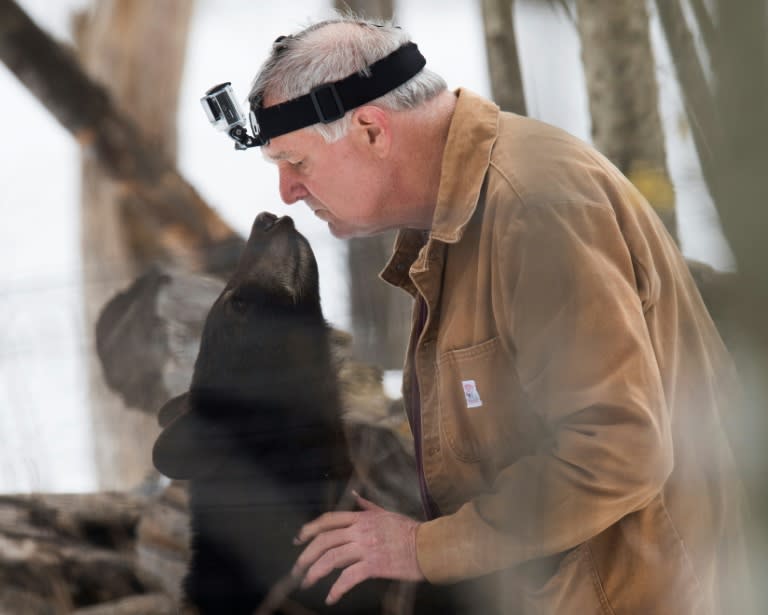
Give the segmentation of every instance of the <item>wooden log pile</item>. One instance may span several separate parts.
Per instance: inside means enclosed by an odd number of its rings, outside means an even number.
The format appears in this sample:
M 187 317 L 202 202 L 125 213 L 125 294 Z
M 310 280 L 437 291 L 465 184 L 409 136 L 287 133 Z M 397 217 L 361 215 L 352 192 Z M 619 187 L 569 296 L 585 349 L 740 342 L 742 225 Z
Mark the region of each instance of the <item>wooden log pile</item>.
M 173 613 L 173 601 L 142 573 L 138 565 L 135 548 L 136 528 L 148 500 L 147 496 L 113 493 L 104 494 L 4 496 L 0 498 L 0 614 L 25 615 L 72 613 L 93 615 L 103 609 L 112 614 L 125 615 L 132 613 Z

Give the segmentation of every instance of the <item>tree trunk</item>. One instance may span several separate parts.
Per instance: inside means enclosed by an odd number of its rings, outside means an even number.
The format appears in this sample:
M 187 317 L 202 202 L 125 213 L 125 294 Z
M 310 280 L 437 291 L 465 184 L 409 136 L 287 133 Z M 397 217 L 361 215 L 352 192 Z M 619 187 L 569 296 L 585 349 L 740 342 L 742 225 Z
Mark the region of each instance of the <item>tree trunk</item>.
M 348 267 L 350 279 L 350 307 L 353 338 L 353 352 L 360 360 L 376 364 L 385 369 L 398 369 L 402 367 L 410 324 L 411 300 L 406 294 L 388 286 L 378 278 L 378 274 L 387 262 L 396 233 L 390 232 L 370 238 L 354 238 L 348 241 Z M 335 0 L 334 7 L 343 12 L 351 11 L 360 16 L 377 19 L 391 19 L 393 15 L 393 0 Z
M 514 25 L 514 0 L 482 0 L 487 59 L 490 75 L 492 95 L 495 102 L 504 110 L 523 115 L 527 114 Z
M 193 3 L 185 1 L 149 3 L 126 0 L 100 0 L 93 10 L 79 19 L 77 37 L 83 65 L 90 75 L 105 86 L 124 113 L 139 126 L 150 143 L 168 162 L 175 163 L 177 97 L 184 60 L 186 36 Z M 137 208 L 127 206 L 120 188 L 94 159 L 85 155 L 83 159 L 81 196 L 82 252 L 84 276 L 85 331 L 91 336 L 89 348 L 94 348 L 95 323 L 100 309 L 117 290 L 134 277 L 157 253 L 155 236 L 146 230 L 146 221 Z M 139 413 L 125 412 L 123 403 L 106 385 L 95 353 L 89 353 L 89 398 L 100 487 L 106 489 L 126 488 L 139 483 L 151 470 L 151 444 L 158 433 L 155 421 Z
M 659 110 L 659 95 L 649 31 L 649 16 L 644 2 L 636 0 L 577 0 L 577 22 L 592 119 L 592 134 L 595 145 L 603 153 L 628 177 L 645 196 L 658 214 L 673 237 L 677 237 L 674 191 L 668 174 L 664 136 Z
M 354 238 L 348 241 L 348 264 L 350 280 L 350 299 L 351 325 L 353 336 L 353 352 L 360 360 L 378 365 L 383 369 L 402 369 L 411 318 L 411 298 L 401 291 L 388 286 L 378 278 L 378 274 L 384 266 L 390 254 L 395 234 L 391 232 L 368 238 Z

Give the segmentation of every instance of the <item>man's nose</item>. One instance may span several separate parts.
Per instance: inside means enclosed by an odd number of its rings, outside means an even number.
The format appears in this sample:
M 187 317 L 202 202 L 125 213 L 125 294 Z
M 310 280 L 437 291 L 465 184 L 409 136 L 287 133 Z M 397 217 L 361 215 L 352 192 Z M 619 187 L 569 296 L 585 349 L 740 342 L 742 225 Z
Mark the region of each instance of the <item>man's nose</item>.
M 308 191 L 303 184 L 289 168 L 281 167 L 279 170 L 279 185 L 281 197 L 284 202 L 289 205 L 294 203 L 304 198 L 308 195 Z

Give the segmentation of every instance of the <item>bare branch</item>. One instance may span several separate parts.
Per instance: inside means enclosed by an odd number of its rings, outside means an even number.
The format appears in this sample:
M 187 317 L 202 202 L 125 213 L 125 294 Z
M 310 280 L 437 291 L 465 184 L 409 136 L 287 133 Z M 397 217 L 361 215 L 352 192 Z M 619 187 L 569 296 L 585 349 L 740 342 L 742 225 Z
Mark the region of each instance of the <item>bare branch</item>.
M 196 270 L 219 271 L 231 269 L 243 245 L 243 241 L 202 199 L 193 187 L 186 182 L 159 149 L 144 137 L 133 123 L 116 109 L 104 88 L 91 80 L 84 72 L 72 52 L 55 41 L 35 24 L 12 0 L 0 0 L 0 58 L 17 77 L 82 145 L 85 152 L 93 155 L 124 192 L 128 206 L 137 208 L 155 230 L 161 251 L 157 256 L 183 263 Z

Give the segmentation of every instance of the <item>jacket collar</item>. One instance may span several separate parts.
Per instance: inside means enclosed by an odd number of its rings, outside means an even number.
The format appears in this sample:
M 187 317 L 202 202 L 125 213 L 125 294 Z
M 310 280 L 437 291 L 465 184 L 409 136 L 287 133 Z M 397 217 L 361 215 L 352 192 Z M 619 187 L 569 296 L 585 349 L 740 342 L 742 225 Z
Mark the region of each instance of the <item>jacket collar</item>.
M 495 104 L 469 91 L 458 89 L 458 99 L 450 127 L 442 162 L 442 168 L 437 202 L 430 232 L 431 237 L 449 243 L 454 243 L 460 240 L 469 221 L 476 208 L 498 131 L 499 109 Z
M 440 182 L 437 201 L 429 237 L 446 243 L 455 243 L 459 241 L 476 208 L 498 131 L 499 109 L 495 104 L 465 89 L 458 89 L 456 104 L 443 154 Z M 403 229 L 397 236 L 392 257 L 381 275 L 384 280 L 398 286 L 409 287 L 408 272 L 425 242 L 421 230 Z

